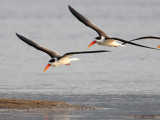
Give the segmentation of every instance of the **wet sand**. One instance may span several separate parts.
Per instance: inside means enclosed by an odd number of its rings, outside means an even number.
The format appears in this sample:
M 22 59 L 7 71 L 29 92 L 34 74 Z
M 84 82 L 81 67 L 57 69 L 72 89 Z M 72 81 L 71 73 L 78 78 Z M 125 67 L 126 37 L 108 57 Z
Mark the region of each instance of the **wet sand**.
M 72 105 L 64 102 L 58 101 L 54 101 L 38 100 L 30 100 L 16 99 L 4 98 L 0 98 L 0 109 L 9 109 L 20 110 L 31 109 L 29 110 L 34 109 L 35 111 L 35 109 L 39 110 L 48 109 L 56 111 L 63 110 L 92 110 L 97 108 L 92 106 L 88 106 Z

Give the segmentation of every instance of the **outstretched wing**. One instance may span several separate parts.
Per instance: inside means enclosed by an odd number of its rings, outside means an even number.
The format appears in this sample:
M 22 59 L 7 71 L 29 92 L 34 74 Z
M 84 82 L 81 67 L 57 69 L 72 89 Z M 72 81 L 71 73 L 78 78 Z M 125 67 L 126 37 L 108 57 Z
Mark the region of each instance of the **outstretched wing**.
M 147 39 L 160 39 L 160 37 L 150 36 L 146 36 L 144 37 L 140 37 L 129 41 L 134 41 Z M 125 44 L 127 43 L 123 43 L 123 45 Z
M 99 36 L 103 36 L 107 38 L 109 38 L 109 36 L 102 30 L 90 21 L 78 12 L 72 8 L 72 7 L 68 5 L 68 7 L 71 12 L 76 18 L 87 26 L 95 30 L 99 35 Z
M 56 58 L 54 57 L 58 58 L 56 57 L 61 57 L 61 55 L 59 55 L 53 51 L 47 48 L 43 47 L 36 43 L 31 40 L 28 39 L 23 36 L 16 33 L 17 37 L 29 45 L 37 49 L 38 50 L 42 51 L 48 54 L 51 58 Z
M 88 51 L 74 52 L 70 52 L 63 55 L 62 57 L 69 57 L 76 54 L 82 54 L 93 53 L 97 53 L 106 52 L 110 52 L 112 51 L 102 50 L 98 50 L 96 51 Z
M 107 39 L 112 39 L 123 42 L 129 44 L 137 46 L 146 48 L 159 50 L 159 49 L 146 46 L 138 44 L 128 41 L 118 38 L 109 38 Z
M 160 39 L 160 37 L 150 36 L 146 36 L 144 37 L 140 37 L 129 41 L 133 41 L 145 39 Z

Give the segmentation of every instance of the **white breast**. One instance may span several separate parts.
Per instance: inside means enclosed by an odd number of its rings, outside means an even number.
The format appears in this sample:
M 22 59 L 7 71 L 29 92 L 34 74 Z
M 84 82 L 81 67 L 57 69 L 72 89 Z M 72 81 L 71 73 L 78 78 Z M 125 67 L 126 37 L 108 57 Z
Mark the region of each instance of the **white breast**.
M 64 65 L 70 63 L 70 61 L 68 57 L 66 57 L 59 59 L 59 60 L 52 63 L 51 62 L 51 66 L 56 67 L 57 66 Z
M 106 40 L 98 40 L 97 41 L 96 40 L 97 44 L 104 46 L 114 47 L 116 44 L 116 40 L 112 39 L 106 39 L 108 40 L 104 39 Z

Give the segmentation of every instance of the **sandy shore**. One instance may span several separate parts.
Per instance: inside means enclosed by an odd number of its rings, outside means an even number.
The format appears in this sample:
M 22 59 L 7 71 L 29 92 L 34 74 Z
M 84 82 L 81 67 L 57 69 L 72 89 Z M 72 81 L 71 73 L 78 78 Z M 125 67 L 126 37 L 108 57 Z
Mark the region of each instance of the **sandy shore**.
M 4 98 L 0 98 L 0 109 L 45 109 L 58 110 L 62 109 L 60 110 L 92 110 L 96 108 L 91 106 L 86 106 L 74 105 L 68 104 L 64 102 L 58 101 L 53 101 L 37 100 L 30 100 L 16 99 Z

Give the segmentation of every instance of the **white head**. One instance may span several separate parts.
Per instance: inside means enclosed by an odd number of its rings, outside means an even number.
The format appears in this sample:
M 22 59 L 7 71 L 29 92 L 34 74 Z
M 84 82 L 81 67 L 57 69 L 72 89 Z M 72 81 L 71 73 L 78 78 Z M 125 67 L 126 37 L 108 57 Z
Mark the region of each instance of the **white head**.
M 103 36 L 98 36 L 100 37 L 96 37 L 95 40 L 96 42 L 100 41 L 104 41 L 105 39 L 105 37 Z
M 99 43 L 104 42 L 105 38 L 104 36 L 100 36 L 96 37 L 94 41 L 91 42 L 87 48 L 88 48 L 95 44 L 95 43 Z
M 55 67 L 56 67 L 56 66 L 58 59 L 56 58 L 51 58 L 53 59 L 49 60 L 48 64 L 45 68 L 43 72 L 45 72 L 50 66 Z

